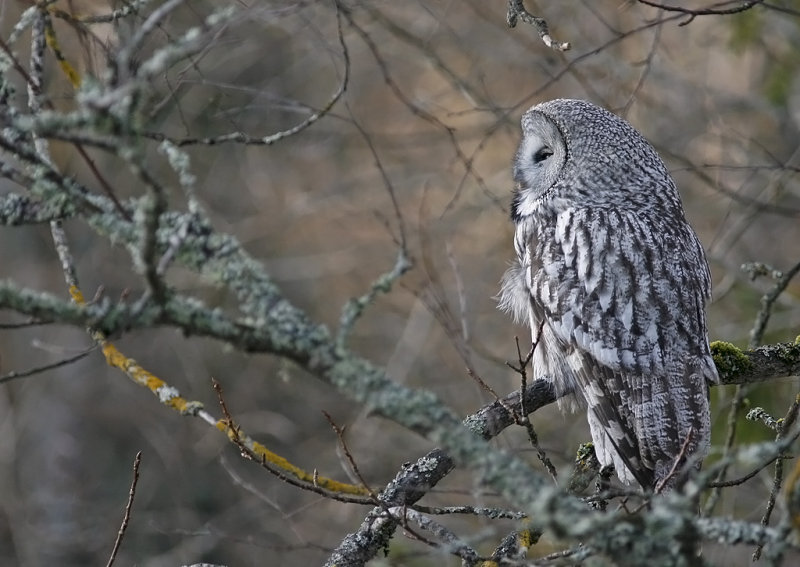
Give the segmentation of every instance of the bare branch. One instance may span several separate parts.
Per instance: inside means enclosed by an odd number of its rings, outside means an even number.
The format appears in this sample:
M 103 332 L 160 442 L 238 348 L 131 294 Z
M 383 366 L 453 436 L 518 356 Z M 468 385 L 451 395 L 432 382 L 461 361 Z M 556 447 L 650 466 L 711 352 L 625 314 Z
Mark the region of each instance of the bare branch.
M 731 4 L 735 4 L 735 6 L 730 8 L 716 7 L 701 9 L 693 9 L 663 4 L 649 0 L 636 0 L 640 3 L 649 6 L 654 7 L 667 12 L 674 12 L 687 15 L 689 18 L 679 25 L 686 25 L 692 22 L 696 17 L 700 16 L 713 15 L 717 16 L 722 15 L 731 15 L 744 12 L 758 5 L 762 4 L 765 0 L 751 0 L 731 2 L 721 2 L 720 5 Z
M 57 368 L 65 366 L 82 359 L 96 349 L 96 345 L 91 347 L 72 356 L 52 363 L 39 366 L 23 371 L 13 371 L 0 375 L 0 384 L 41 373 Z
M 566 51 L 570 49 L 570 43 L 566 42 L 558 42 L 550 36 L 549 29 L 547 22 L 542 18 L 537 17 L 526 10 L 522 0 L 508 0 L 507 23 L 509 27 L 514 28 L 519 20 L 533 26 L 546 46 L 556 51 Z
M 775 302 L 787 287 L 791 281 L 800 271 L 800 262 L 798 262 L 786 272 L 781 274 L 769 292 L 764 295 L 761 300 L 761 308 L 758 313 L 754 326 L 750 334 L 750 348 L 754 348 L 762 342 L 763 336 L 772 313 L 772 309 Z
M 138 451 L 135 457 L 133 465 L 133 478 L 131 484 L 122 522 L 120 527 L 111 553 L 107 563 L 106 567 L 111 567 L 115 561 L 118 552 L 129 523 L 134 499 L 139 478 L 139 470 L 141 462 L 141 451 Z
M 350 80 L 351 64 L 348 48 L 343 36 L 340 6 L 337 1 L 337 26 L 338 38 L 344 63 L 343 75 L 336 90 L 327 102 L 318 110 L 313 112 L 304 120 L 288 129 L 263 136 L 256 136 L 242 132 L 236 132 L 208 137 L 197 137 L 171 138 L 159 132 L 145 132 L 143 135 L 151 139 L 159 141 L 169 141 L 179 147 L 194 145 L 206 145 L 210 146 L 231 143 L 269 146 L 302 132 L 330 113 L 347 89 Z

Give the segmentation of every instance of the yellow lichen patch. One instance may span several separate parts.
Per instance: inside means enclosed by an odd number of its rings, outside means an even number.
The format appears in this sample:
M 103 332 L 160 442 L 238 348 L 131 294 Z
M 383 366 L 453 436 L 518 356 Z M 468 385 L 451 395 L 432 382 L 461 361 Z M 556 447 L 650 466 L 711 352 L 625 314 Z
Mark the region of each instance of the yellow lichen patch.
M 530 547 L 535 544 L 539 537 L 535 537 L 535 533 L 528 530 L 523 530 L 516 533 L 520 547 L 526 549 Z
M 45 29 L 45 41 L 52 51 L 60 67 L 74 88 L 79 89 L 81 82 L 81 78 L 79 74 L 71 64 L 67 61 L 60 48 L 51 20 L 47 17 Z
M 138 384 L 147 388 L 158 397 L 160 402 L 182 413 L 191 413 L 203 406 L 197 402 L 190 402 L 180 396 L 179 391 L 139 365 L 134 359 L 127 357 L 112 344 L 106 341 L 101 341 L 103 353 L 108 364 L 122 371 Z
M 86 302 L 82 293 L 76 286 L 72 285 L 69 288 L 69 293 L 74 303 L 78 305 L 85 305 Z
M 534 528 L 529 527 L 531 524 L 531 519 L 526 517 L 520 522 L 527 527 L 516 532 L 518 547 L 522 550 L 528 551 L 527 549 L 537 544 L 542 535 L 542 532 Z
M 179 391 L 139 365 L 135 359 L 126 356 L 121 352 L 99 332 L 90 330 L 91 335 L 101 346 L 106 362 L 111 366 L 120 370 L 136 383 L 147 388 L 158 398 L 161 403 L 178 411 L 184 415 L 196 415 L 203 406 L 200 402 L 189 401 L 180 396 Z M 308 472 L 294 465 L 284 458 L 274 453 L 261 444 L 242 433 L 240 429 L 232 429 L 225 420 L 219 420 L 216 424 L 217 429 L 225 433 L 230 441 L 242 443 L 260 459 L 287 474 L 291 475 L 299 480 L 338 494 L 365 496 L 370 492 L 364 487 L 340 482 Z M 83 293 L 74 285 L 68 289 L 73 302 L 79 305 L 86 305 Z
M 368 495 L 369 491 L 363 486 L 344 483 L 320 476 L 315 473 L 310 473 L 294 465 L 286 459 L 276 454 L 244 434 L 240 428 L 232 428 L 226 420 L 219 420 L 216 425 L 218 429 L 226 434 L 231 441 L 238 441 L 264 462 L 286 473 L 290 474 L 299 480 L 338 494 L 359 495 Z

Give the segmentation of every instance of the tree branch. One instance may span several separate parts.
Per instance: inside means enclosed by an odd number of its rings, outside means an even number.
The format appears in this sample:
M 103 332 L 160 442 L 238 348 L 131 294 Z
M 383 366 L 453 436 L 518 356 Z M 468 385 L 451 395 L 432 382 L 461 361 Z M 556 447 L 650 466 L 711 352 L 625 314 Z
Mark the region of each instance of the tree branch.
M 679 25 L 685 25 L 689 23 L 699 16 L 714 15 L 718 16 L 723 15 L 731 15 L 744 12 L 758 5 L 762 4 L 764 0 L 748 0 L 741 2 L 730 2 L 730 4 L 738 4 L 731 8 L 714 7 L 702 9 L 694 9 L 668 5 L 663 4 L 649 0 L 636 0 L 641 4 L 653 7 L 666 12 L 674 12 L 687 15 L 688 19 Z
M 719 375 L 721 385 L 760 383 L 774 379 L 783 377 L 800 375 L 800 340 L 793 343 L 781 343 L 761 346 L 751 350 L 743 351 L 729 343 L 718 341 L 711 344 L 711 350 Z
M 507 23 L 509 27 L 514 28 L 519 20 L 533 26 L 546 46 L 556 51 L 566 51 L 570 49 L 570 43 L 566 42 L 559 42 L 555 40 L 550 36 L 548 24 L 545 19 L 536 16 L 527 11 L 522 0 L 509 0 L 508 4 L 507 19 Z

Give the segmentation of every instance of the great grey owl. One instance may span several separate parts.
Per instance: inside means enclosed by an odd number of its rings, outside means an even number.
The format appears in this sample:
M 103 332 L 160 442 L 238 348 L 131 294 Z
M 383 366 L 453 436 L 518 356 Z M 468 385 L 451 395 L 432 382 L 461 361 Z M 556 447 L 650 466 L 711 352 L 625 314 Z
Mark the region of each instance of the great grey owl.
M 530 325 L 536 346 L 532 362 L 534 377 L 550 380 L 559 393 L 573 392 L 578 402 L 586 406 L 591 434 L 600 463 L 613 464 L 620 479 L 627 484 L 634 480 L 646 489 L 673 484 L 670 474 L 686 442 L 685 457 L 697 464 L 708 451 L 710 432 L 708 384 L 719 380 L 708 344 L 705 312 L 711 289 L 709 267 L 698 238 L 686 220 L 676 185 L 653 147 L 626 121 L 586 101 L 560 99 L 538 104 L 522 117 L 523 137 L 512 166 L 515 184 L 511 215 L 516 227 L 514 244 L 518 260 L 504 276 L 499 306 Z

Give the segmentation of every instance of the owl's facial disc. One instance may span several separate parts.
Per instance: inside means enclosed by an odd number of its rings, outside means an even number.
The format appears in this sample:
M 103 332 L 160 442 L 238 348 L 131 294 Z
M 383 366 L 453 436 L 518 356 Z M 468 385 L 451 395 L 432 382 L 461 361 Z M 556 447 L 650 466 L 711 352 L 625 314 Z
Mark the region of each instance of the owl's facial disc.
M 519 219 L 533 213 L 540 202 L 559 177 L 567 157 L 567 150 L 561 133 L 554 122 L 540 113 L 531 113 L 523 119 L 523 137 L 514 161 L 513 174 L 515 183 L 514 198 L 512 204 L 512 218 Z

